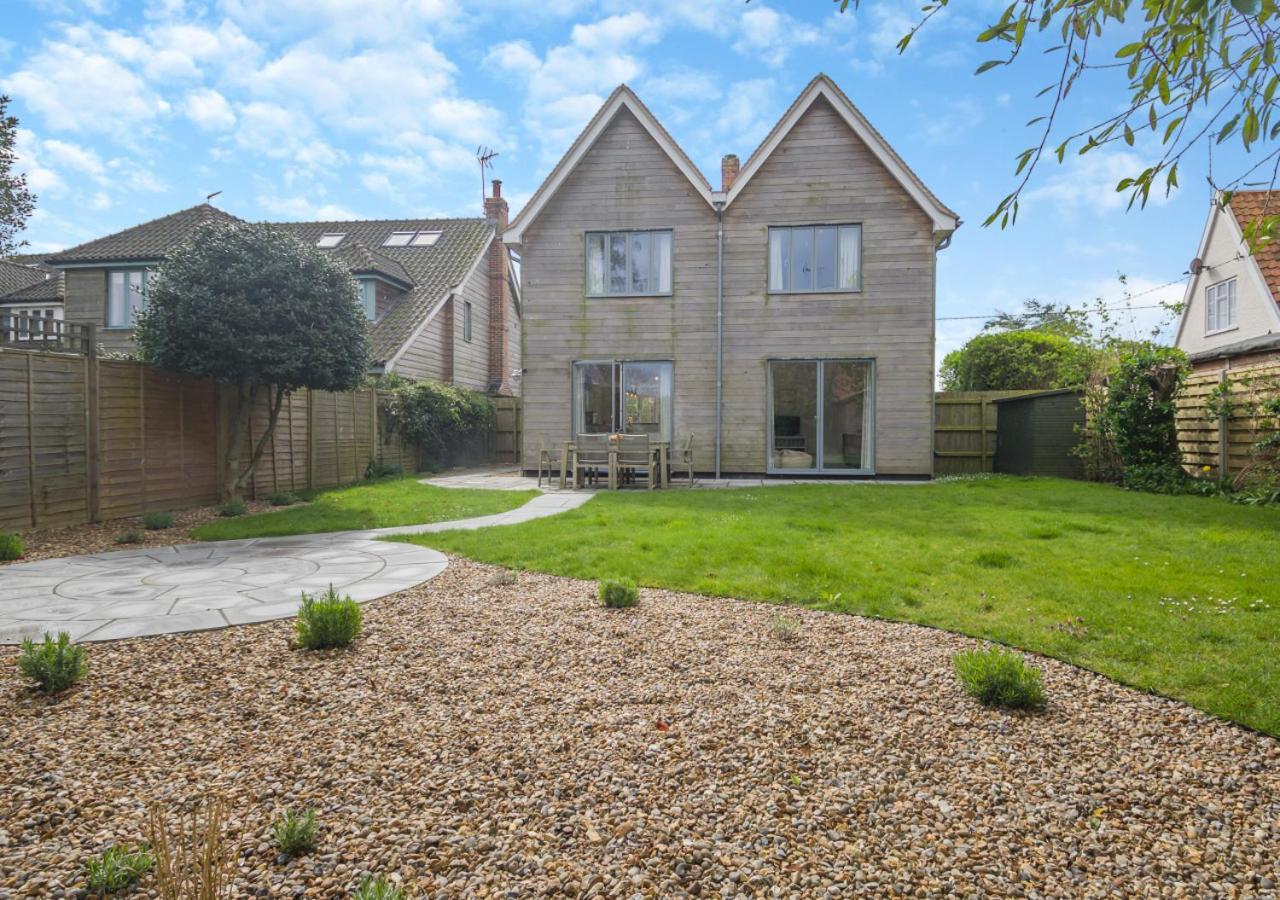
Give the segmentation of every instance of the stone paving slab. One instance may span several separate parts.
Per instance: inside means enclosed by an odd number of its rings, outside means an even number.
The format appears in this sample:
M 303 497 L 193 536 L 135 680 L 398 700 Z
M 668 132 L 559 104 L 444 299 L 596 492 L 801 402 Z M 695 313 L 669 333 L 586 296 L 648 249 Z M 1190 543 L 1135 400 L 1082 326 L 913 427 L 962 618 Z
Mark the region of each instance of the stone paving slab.
M 330 586 L 362 603 L 423 583 L 444 571 L 448 559 L 437 551 L 415 545 L 375 540 L 385 536 L 516 524 L 576 508 L 592 498 L 592 492 L 542 493 L 520 508 L 495 515 L 437 523 L 335 533 L 250 539 L 107 552 L 0 567 L 0 644 L 17 643 L 27 637 L 38 639 L 46 632 L 67 631 L 74 640 L 93 641 L 211 629 L 296 616 L 301 592 L 320 593 Z M 481 472 L 462 477 L 425 480 L 451 487 L 527 488 L 524 478 L 490 480 Z

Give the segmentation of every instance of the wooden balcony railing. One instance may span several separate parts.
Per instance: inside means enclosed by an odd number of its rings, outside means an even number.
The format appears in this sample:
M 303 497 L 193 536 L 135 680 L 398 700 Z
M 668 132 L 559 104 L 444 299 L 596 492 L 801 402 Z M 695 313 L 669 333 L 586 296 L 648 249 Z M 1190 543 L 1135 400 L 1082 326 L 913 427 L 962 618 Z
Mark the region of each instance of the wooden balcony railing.
M 8 348 L 68 353 L 89 356 L 96 355 L 96 331 L 95 326 L 43 317 L 22 315 L 0 310 L 0 345 Z

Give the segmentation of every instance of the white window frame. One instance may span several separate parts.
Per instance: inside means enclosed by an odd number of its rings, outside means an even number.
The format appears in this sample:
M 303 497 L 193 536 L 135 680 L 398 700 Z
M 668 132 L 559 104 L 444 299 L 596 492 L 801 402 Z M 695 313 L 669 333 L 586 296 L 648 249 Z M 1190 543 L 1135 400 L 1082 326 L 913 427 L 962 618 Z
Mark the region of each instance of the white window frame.
M 767 233 L 766 246 L 768 290 L 770 294 L 801 294 L 856 293 L 862 290 L 863 251 L 862 224 L 857 222 L 842 222 L 779 226 L 770 226 Z M 791 246 L 796 232 L 808 232 L 810 241 L 809 266 L 816 286 L 817 264 L 817 234 L 819 229 L 835 229 L 834 256 L 831 266 L 835 272 L 835 286 L 794 288 L 794 272 L 790 262 L 792 258 Z M 847 283 L 849 274 L 842 264 L 841 239 L 844 234 L 854 235 L 854 259 L 851 285 Z M 774 264 L 774 249 L 775 237 L 784 243 L 787 262 L 785 272 L 776 272 Z
M 346 233 L 324 233 L 316 240 L 316 246 L 321 249 L 333 249 L 340 245 L 346 237 Z
M 134 267 L 132 268 L 114 268 L 106 271 L 106 301 L 104 305 L 104 328 L 112 330 L 127 330 L 133 328 L 136 314 L 146 307 L 146 293 L 150 274 L 150 270 L 144 267 Z M 112 321 L 112 287 L 113 277 L 118 275 L 124 279 L 124 321 Z M 130 276 L 141 272 L 140 289 L 134 289 L 130 284 Z M 135 291 L 141 296 L 135 300 L 130 294 Z
M 1209 285 L 1205 289 L 1205 335 L 1210 336 L 1238 329 L 1238 299 L 1236 277 L 1232 278 Z M 1222 317 L 1224 300 L 1225 303 L 1227 322 L 1223 324 Z
M 383 247 L 399 248 L 408 247 L 429 247 L 434 246 L 442 235 L 442 231 L 436 230 L 406 229 L 393 231 L 389 234 L 382 244 Z M 397 238 L 404 239 L 393 243 L 392 241 Z
M 586 296 L 591 298 L 652 297 L 671 296 L 674 280 L 674 230 L 669 228 L 590 231 L 584 233 L 584 286 Z M 654 290 L 640 291 L 632 290 L 632 238 L 638 235 L 646 235 L 649 243 L 646 276 L 648 284 L 656 286 Z M 624 268 L 626 282 L 622 290 L 611 290 L 609 271 L 610 241 L 616 237 L 623 239 L 626 250 Z M 593 290 L 591 283 L 591 264 L 592 244 L 595 239 L 600 239 L 603 253 L 601 275 L 602 290 Z M 663 272 L 658 258 L 660 242 L 654 240 L 655 235 L 664 238 L 667 250 L 666 273 Z M 663 288 L 663 274 L 667 283 Z
M 463 342 L 472 343 L 472 314 L 473 316 L 472 303 L 469 301 L 464 301 L 463 306 Z

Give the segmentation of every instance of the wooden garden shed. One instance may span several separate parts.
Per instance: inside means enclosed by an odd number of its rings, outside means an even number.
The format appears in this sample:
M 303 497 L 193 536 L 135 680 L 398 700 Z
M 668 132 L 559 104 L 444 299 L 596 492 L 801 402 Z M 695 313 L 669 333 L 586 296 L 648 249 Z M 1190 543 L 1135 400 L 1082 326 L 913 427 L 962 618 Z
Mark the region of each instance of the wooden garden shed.
M 994 400 L 998 404 L 997 447 L 994 460 L 994 470 L 999 473 L 1080 478 L 1084 476 L 1083 461 L 1072 451 L 1081 442 L 1080 429 L 1086 424 L 1082 389 L 1071 388 L 1038 392 Z

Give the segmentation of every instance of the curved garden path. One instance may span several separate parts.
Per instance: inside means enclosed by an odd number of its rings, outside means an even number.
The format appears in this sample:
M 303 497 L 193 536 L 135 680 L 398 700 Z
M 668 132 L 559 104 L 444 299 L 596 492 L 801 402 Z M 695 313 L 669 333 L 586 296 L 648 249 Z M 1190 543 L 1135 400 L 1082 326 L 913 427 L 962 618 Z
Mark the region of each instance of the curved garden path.
M 66 630 L 74 640 L 94 641 L 212 629 L 295 616 L 302 592 L 320 593 L 330 586 L 362 603 L 415 586 L 442 573 L 448 559 L 438 551 L 414 545 L 375 540 L 380 536 L 478 528 L 523 522 L 573 509 L 590 499 L 590 493 L 539 494 L 523 506 L 501 514 L 428 524 L 296 536 L 202 543 L 100 553 L 21 563 L 0 568 L 0 645 Z M 443 477 L 427 481 L 444 487 L 464 483 Z

